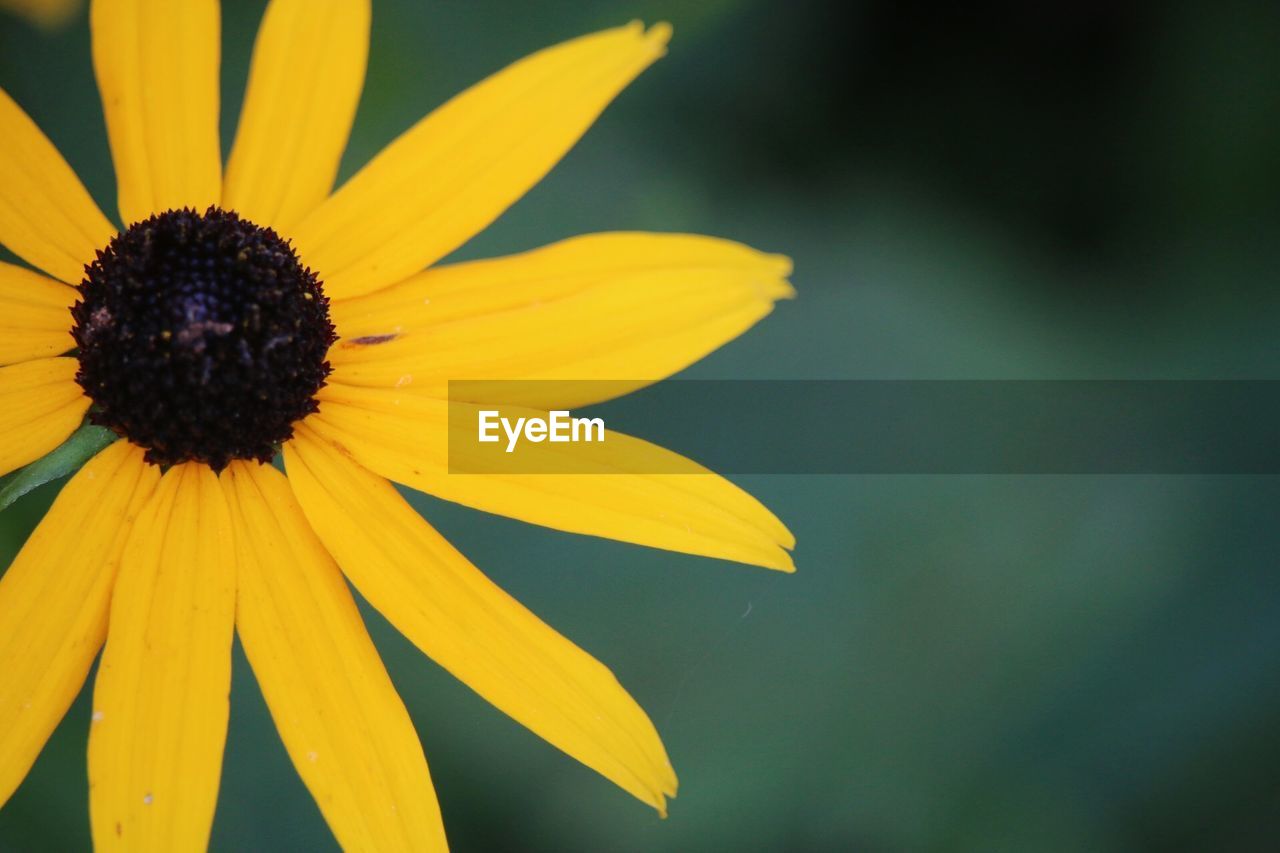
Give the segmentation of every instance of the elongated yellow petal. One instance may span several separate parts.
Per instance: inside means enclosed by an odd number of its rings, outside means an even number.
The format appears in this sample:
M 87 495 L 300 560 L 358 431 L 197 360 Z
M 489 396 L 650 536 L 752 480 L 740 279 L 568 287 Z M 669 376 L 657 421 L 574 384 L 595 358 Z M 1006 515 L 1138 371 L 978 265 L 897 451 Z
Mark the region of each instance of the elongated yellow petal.
M 78 365 L 73 358 L 44 358 L 0 368 L 0 476 L 40 458 L 63 442 L 81 423 L 90 403 L 74 380 Z
M 320 204 L 332 188 L 351 127 L 364 78 L 369 40 L 370 0 L 274 0 L 268 8 L 257 37 L 245 101 L 225 177 L 222 205 L 259 224 L 285 231 Z
M 677 787 L 674 773 L 653 724 L 608 669 L 546 625 L 481 574 L 418 515 L 385 479 L 374 476 L 303 426 L 284 449 L 290 482 L 314 529 L 361 593 L 421 650 L 514 719 L 661 812 Z
M 207 846 L 217 797 L 228 720 L 235 605 L 235 553 L 228 505 L 214 473 L 201 463 L 186 463 L 168 470 L 141 512 L 124 548 L 111 603 L 109 633 L 95 685 L 89 747 L 90 812 L 95 850 L 157 851 L 202 850 Z
M 158 469 L 144 463 L 142 450 L 119 441 L 94 457 L 70 480 L 0 580 L 0 657 L 5 671 L 0 681 L 0 806 L 11 796 L 79 691 L 105 638 L 112 586 L 120 553 L 134 520 L 159 478 Z
M 447 849 L 441 817 L 423 753 L 406 711 L 389 678 L 338 569 L 310 527 L 282 475 L 274 469 L 236 461 L 221 478 L 231 502 L 241 556 L 237 629 L 287 751 L 343 849 L 351 851 L 442 851 Z
M 449 379 L 627 380 L 593 387 L 584 385 L 505 387 L 502 402 L 543 408 L 574 407 L 601 400 L 591 394 L 607 388 L 616 395 L 675 373 L 738 335 L 771 311 L 776 300 L 794 295 L 786 280 L 791 268 L 789 260 L 728 241 L 699 236 L 634 233 L 609 233 L 578 237 L 520 255 L 435 268 L 376 293 L 334 304 L 334 320 L 343 339 L 331 352 L 337 382 L 376 386 L 437 384 Z
M 647 32 L 638 23 L 579 38 L 542 51 L 516 63 L 451 100 L 397 139 L 301 224 L 294 235 L 304 261 L 317 270 L 331 298 L 345 298 L 375 291 L 417 272 L 448 254 L 488 225 L 542 178 L 581 136 L 618 92 L 664 52 L 671 28 L 660 24 Z
M 0 263 L 0 365 L 54 356 L 70 350 L 74 345 L 69 333 L 71 322 L 69 309 L 78 297 L 74 289 L 44 276 L 12 264 Z
M 575 457 L 578 473 L 450 474 L 447 453 L 450 403 L 401 391 L 329 385 L 319 393 L 321 411 L 306 422 L 315 432 L 340 445 L 361 464 L 380 475 L 433 495 L 483 510 L 562 530 L 788 571 L 795 570 L 786 548 L 794 547 L 794 538 L 776 517 L 751 496 L 723 478 L 657 446 L 611 431 L 603 446 L 617 447 L 615 455 Z M 531 453 L 557 453 L 559 445 L 541 444 Z M 468 408 L 466 403 L 453 403 L 455 413 Z M 617 473 L 692 471 L 705 473 Z
M 91 10 L 93 61 L 102 100 L 117 181 L 119 211 L 126 226 L 168 209 L 191 207 L 202 212 L 221 198 L 221 157 L 219 131 L 220 14 L 218 0 L 93 0 Z
M 104 247 L 116 231 L 96 205 L 70 167 L 47 138 L 7 93 L 0 89 L 0 242 L 18 256 L 62 281 L 74 284 L 83 280 L 84 266 L 93 260 L 97 249 Z
M 792 295 L 783 278 L 790 272 L 790 261 L 782 256 L 764 253 L 736 242 L 707 236 L 642 232 L 605 232 L 574 237 L 522 253 L 496 258 L 435 267 L 375 293 L 333 302 L 332 315 L 343 337 L 422 330 L 456 322 L 535 310 L 616 281 L 636 280 L 638 290 L 651 279 L 660 282 L 673 276 L 734 272 L 775 298 Z

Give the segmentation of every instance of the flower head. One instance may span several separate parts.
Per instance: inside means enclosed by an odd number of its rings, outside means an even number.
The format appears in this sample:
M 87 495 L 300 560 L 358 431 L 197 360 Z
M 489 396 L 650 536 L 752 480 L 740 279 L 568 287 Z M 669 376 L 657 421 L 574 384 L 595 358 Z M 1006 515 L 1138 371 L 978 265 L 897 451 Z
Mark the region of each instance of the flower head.
M 675 477 L 620 474 L 604 465 L 575 476 L 450 477 L 441 451 L 447 422 L 443 385 L 452 378 L 661 380 L 742 332 L 790 294 L 788 261 L 725 241 L 684 235 L 592 234 L 506 258 L 436 267 L 436 263 L 499 216 L 558 161 L 617 92 L 664 51 L 670 29 L 632 25 L 576 39 L 514 64 L 426 116 L 335 192 L 331 190 L 362 85 L 371 15 L 367 0 L 272 0 L 258 35 L 243 112 L 225 171 L 218 141 L 219 8 L 215 1 L 94 0 L 91 11 L 94 60 L 117 177 L 122 230 L 101 213 L 54 147 L 14 101 L 0 91 L 0 243 L 43 273 L 0 264 L 0 475 L 43 457 L 89 418 L 120 436 L 69 481 L 0 582 L 0 805 L 18 785 L 103 651 L 94 691 L 89 760 L 92 831 L 98 848 L 181 850 L 204 847 L 212 824 L 228 717 L 232 634 L 238 634 L 290 756 L 342 846 L 352 849 L 443 849 L 445 838 L 422 748 L 357 611 L 344 577 L 417 646 L 511 717 L 662 812 L 677 780 L 653 725 L 608 670 L 494 586 L 405 502 L 391 480 L 455 501 L 550 527 L 791 571 L 791 534 L 753 498 L 711 473 Z M 642 461 L 671 455 L 642 441 L 618 437 Z M 542 398 L 514 402 L 546 408 L 594 402 Z M 268 463 L 282 450 L 287 476 Z
M 251 224 L 234 214 L 211 207 L 203 215 L 191 210 L 170 210 L 134 224 L 111 242 L 88 268 L 73 309 L 72 337 L 79 351 L 77 381 L 94 404 L 90 418 L 146 450 L 146 462 L 164 467 L 197 460 L 220 472 L 235 458 L 271 462 L 279 444 L 292 436 L 292 425 L 318 410 L 314 396 L 331 370 L 325 356 L 336 336 L 316 274 L 303 267 L 292 248 L 272 230 Z

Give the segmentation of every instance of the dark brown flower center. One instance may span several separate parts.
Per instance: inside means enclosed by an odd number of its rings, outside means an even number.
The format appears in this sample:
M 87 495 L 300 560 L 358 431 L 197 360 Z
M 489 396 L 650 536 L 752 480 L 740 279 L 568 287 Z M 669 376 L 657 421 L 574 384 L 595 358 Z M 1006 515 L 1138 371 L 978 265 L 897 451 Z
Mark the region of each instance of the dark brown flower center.
M 201 214 L 189 209 L 167 211 L 130 226 L 99 253 L 79 287 L 80 299 L 72 309 L 80 368 L 76 379 L 93 402 L 90 419 L 146 449 L 149 462 L 165 466 L 195 459 L 219 471 L 234 459 L 271 460 L 279 444 L 292 436 L 292 424 L 316 410 L 315 396 L 331 370 L 324 356 L 335 338 L 321 284 L 277 233 L 215 207 Z

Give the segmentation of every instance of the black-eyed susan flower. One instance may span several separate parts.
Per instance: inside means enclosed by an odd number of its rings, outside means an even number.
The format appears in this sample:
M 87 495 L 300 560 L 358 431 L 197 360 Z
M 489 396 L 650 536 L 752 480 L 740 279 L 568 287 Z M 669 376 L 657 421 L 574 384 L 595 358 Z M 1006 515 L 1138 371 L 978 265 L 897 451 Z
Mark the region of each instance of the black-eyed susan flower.
M 92 833 L 97 848 L 176 851 L 204 847 L 212 822 L 226 732 L 233 632 L 238 633 L 290 758 L 346 849 L 444 849 L 444 832 L 421 746 L 356 609 L 347 580 L 417 646 L 514 719 L 661 812 L 677 781 L 654 726 L 608 670 L 494 586 L 404 502 L 391 480 L 468 505 L 551 527 L 790 571 L 791 535 L 760 503 L 716 475 L 450 476 L 439 439 L 447 419 L 442 383 L 449 378 L 660 380 L 741 333 L 790 293 L 787 260 L 709 237 L 626 233 L 594 234 L 499 260 L 432 266 L 492 221 L 553 166 L 621 88 L 664 52 L 669 28 L 628 26 L 569 41 L 513 64 L 426 117 L 330 194 L 362 84 L 371 15 L 367 0 L 272 0 L 258 34 L 243 112 L 225 169 L 218 142 L 219 9 L 216 0 L 94 0 L 91 11 L 93 55 L 116 170 L 122 231 L 107 221 L 50 142 L 12 99 L 0 92 L 0 243 L 44 274 L 4 264 L 0 277 L 0 475 L 43 457 L 88 418 L 119 435 L 67 483 L 0 583 L 0 804 L 15 790 L 83 683 L 100 648 L 88 752 Z M 668 452 L 634 440 L 633 453 L 658 459 Z M 282 447 L 287 475 L 267 464 Z M 537 399 L 544 408 L 592 402 Z

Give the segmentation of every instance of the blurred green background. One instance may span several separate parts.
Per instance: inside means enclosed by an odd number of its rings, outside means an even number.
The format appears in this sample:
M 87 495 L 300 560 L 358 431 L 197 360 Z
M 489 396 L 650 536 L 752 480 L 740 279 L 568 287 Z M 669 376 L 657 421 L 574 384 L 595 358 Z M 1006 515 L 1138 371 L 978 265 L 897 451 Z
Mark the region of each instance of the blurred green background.
M 419 654 L 372 611 L 368 622 L 420 731 L 455 850 L 701 851 L 1274 849 L 1280 830 L 1280 483 L 1269 477 L 782 477 L 739 478 L 789 523 L 799 539 L 795 577 L 546 531 L 415 497 L 423 513 L 502 586 L 613 668 L 659 725 L 682 782 L 666 822 L 503 717 Z M 794 256 L 800 298 L 687 373 L 702 378 L 1273 378 L 1279 352 L 1280 5 L 1270 1 L 929 4 L 822 0 L 377 1 L 368 81 L 343 175 L 452 93 L 538 47 L 635 17 L 675 23 L 671 55 L 633 85 L 551 177 L 459 256 L 483 257 L 600 229 L 688 230 L 731 237 Z M 214 849 L 324 851 L 335 844 L 282 749 L 240 652 Z M 0 81 L 60 146 L 105 209 L 115 212 L 113 182 L 82 15 L 64 30 L 46 34 L 12 18 L 0 19 Z M 0 817 L 0 849 L 34 851 L 88 848 L 84 695 Z M 224 139 L 230 141 L 262 2 L 226 0 L 224 32 Z M 0 517 L 0 565 L 7 562 L 53 495 L 47 488 Z

